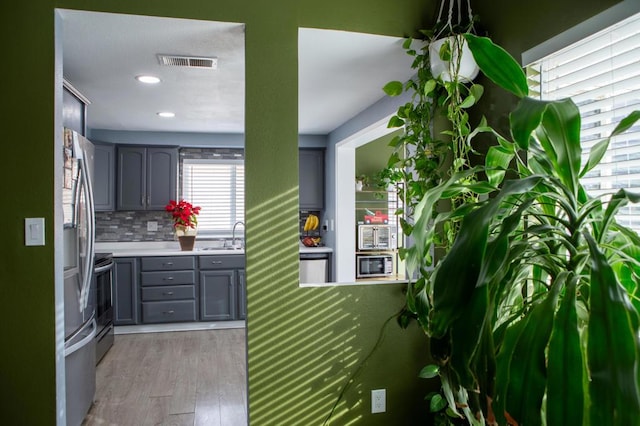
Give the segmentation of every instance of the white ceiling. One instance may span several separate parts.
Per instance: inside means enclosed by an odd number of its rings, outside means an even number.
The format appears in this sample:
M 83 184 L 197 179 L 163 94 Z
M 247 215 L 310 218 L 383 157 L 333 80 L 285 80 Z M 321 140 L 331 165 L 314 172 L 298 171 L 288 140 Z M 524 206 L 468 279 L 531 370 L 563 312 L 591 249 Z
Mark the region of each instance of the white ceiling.
M 63 71 L 65 79 L 90 101 L 87 119 L 88 127 L 94 129 L 220 133 L 244 133 L 244 24 L 63 10 Z M 411 58 L 402 48 L 402 38 L 327 30 L 299 29 L 299 133 L 304 134 L 327 134 L 384 96 L 381 88 L 390 80 L 406 80 L 412 75 Z M 160 66 L 156 54 L 214 57 L 218 59 L 218 70 Z M 134 79 L 139 74 L 154 74 L 162 80 L 159 85 L 144 85 Z M 160 111 L 173 111 L 177 116 L 164 120 L 155 114 Z

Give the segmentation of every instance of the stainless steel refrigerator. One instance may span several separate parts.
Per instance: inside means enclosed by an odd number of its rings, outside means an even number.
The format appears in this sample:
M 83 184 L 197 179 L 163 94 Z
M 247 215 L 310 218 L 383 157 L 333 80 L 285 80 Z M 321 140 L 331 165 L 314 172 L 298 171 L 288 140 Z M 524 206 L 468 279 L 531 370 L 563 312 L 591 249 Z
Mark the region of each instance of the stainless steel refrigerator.
M 64 217 L 64 296 L 66 412 L 67 425 L 72 426 L 81 424 L 93 402 L 96 384 L 95 366 L 96 350 L 95 346 L 96 326 L 95 311 L 96 303 L 95 286 L 92 278 L 94 262 L 95 220 L 92 187 L 93 145 L 81 135 L 69 129 L 64 129 L 63 205 Z

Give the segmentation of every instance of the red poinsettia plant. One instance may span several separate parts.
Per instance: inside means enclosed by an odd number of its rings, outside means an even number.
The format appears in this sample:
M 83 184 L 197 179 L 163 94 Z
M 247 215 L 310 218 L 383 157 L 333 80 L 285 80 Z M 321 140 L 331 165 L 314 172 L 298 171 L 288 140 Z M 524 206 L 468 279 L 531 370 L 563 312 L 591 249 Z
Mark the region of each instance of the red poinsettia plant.
M 190 203 L 184 200 L 176 201 L 171 199 L 164 209 L 171 214 L 174 223 L 173 226 L 176 230 L 184 230 L 188 228 L 192 228 L 195 229 L 197 224 L 197 215 L 199 214 L 201 207 L 195 207 Z

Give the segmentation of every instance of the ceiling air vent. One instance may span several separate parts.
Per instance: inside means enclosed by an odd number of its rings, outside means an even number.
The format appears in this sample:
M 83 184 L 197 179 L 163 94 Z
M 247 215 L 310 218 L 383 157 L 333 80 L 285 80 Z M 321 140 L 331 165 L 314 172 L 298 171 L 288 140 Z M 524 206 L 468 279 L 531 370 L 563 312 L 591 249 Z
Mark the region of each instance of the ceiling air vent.
M 217 57 L 196 57 L 173 55 L 158 54 L 158 59 L 161 65 L 165 66 L 194 68 L 217 69 Z

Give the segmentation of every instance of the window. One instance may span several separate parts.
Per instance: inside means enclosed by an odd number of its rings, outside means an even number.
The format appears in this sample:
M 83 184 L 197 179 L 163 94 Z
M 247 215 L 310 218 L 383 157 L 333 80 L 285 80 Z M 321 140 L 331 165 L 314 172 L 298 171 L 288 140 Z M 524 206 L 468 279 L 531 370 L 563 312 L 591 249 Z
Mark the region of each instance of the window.
M 570 97 L 579 107 L 582 119 L 581 140 L 583 147 L 583 165 L 586 161 L 590 148 L 604 137 L 608 136 L 621 119 L 634 110 L 640 109 L 640 13 L 559 51 L 528 65 L 527 72 L 531 94 L 545 100 L 552 100 Z M 636 125 L 627 132 L 612 139 L 607 152 L 600 165 L 581 180 L 590 195 L 596 197 L 624 188 L 640 193 L 640 126 Z M 631 205 L 619 211 L 618 222 L 640 232 L 640 210 L 637 205 Z
M 182 165 L 182 197 L 203 209 L 198 217 L 198 233 L 214 235 L 225 235 L 230 233 L 235 223 L 239 221 L 244 221 L 244 160 L 189 159 L 184 159 Z

